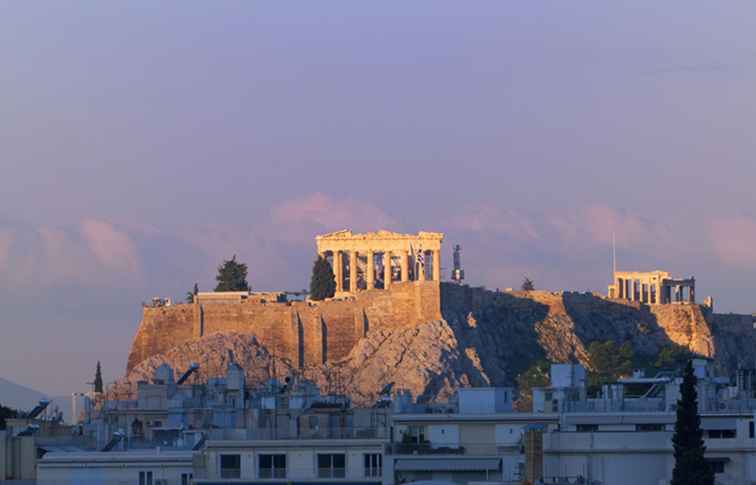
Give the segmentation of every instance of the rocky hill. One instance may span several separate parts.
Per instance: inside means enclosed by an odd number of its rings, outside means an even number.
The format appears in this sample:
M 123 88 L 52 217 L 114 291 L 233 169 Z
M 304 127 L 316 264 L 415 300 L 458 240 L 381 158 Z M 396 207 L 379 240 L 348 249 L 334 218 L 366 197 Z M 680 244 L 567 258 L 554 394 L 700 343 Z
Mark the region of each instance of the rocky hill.
M 201 363 L 199 379 L 224 374 L 230 349 L 238 363 L 246 370 L 249 383 L 260 382 L 273 375 L 282 376 L 295 369 L 327 389 L 337 387 L 351 396 L 356 404 L 371 404 L 385 384 L 408 389 L 415 395 L 431 400 L 447 398 L 460 386 L 511 385 L 518 374 L 541 358 L 556 362 L 576 360 L 590 367 L 587 349 L 592 341 L 631 342 L 636 353 L 652 357 L 667 345 L 676 344 L 700 355 L 715 359 L 723 372 L 730 372 L 738 365 L 754 365 L 751 355 L 754 343 L 753 318 L 749 315 L 717 315 L 698 305 L 678 305 L 648 306 L 608 300 L 591 294 L 564 292 L 496 292 L 473 288 L 444 285 L 441 302 L 443 318 L 407 326 L 370 328 L 345 357 L 320 365 L 297 366 L 286 358 L 272 358 L 270 351 L 251 334 L 241 332 L 212 334 L 197 340 L 181 343 L 168 351 L 153 356 L 135 365 L 116 389 L 129 390 L 127 383 L 148 379 L 156 367 L 166 361 L 180 372 L 192 362 Z

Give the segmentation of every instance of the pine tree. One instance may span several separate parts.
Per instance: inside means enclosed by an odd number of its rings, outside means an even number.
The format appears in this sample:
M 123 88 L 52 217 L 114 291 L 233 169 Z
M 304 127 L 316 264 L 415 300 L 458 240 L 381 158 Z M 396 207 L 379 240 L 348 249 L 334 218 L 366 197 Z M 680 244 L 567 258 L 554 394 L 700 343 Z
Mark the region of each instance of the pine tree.
M 101 365 L 99 360 L 97 363 L 96 372 L 94 380 L 94 389 L 95 393 L 103 393 L 103 383 L 101 371 Z
M 334 296 L 336 289 L 336 282 L 333 270 L 327 260 L 321 256 L 318 256 L 313 265 L 310 287 L 310 298 L 314 300 L 322 300 L 326 298 L 330 298 Z
M 521 288 L 522 291 L 534 291 L 535 289 L 534 283 L 529 277 L 525 276 Z
M 218 267 L 218 273 L 216 277 L 217 285 L 215 289 L 216 292 L 229 291 L 248 291 L 250 288 L 247 279 L 247 265 L 236 261 L 236 255 L 234 255 L 231 260 L 225 260 L 222 265 Z
M 673 439 L 675 464 L 672 478 L 671 485 L 714 485 L 714 472 L 704 459 L 705 449 L 703 438 L 703 432 L 700 425 L 700 417 L 698 413 L 697 393 L 696 389 L 697 379 L 693 371 L 692 361 L 689 361 L 685 369 L 683 381 L 680 390 L 681 397 L 677 404 L 677 414 Z

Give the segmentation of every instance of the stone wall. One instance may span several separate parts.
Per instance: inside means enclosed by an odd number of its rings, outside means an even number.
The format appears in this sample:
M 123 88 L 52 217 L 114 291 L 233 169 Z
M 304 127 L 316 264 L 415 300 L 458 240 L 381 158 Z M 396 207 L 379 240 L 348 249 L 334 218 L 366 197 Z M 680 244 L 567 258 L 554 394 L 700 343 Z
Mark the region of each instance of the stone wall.
M 278 357 L 286 358 L 299 367 L 337 361 L 347 356 L 359 339 L 372 329 L 391 329 L 414 325 L 441 318 L 439 282 L 431 281 L 393 283 L 389 290 L 376 289 L 360 292 L 354 297 L 316 302 L 297 302 L 279 303 L 248 300 L 237 302 L 207 302 L 155 308 L 145 307 L 142 319 L 132 344 L 127 365 L 127 372 L 149 357 L 165 352 L 178 345 L 216 333 L 237 333 L 254 335 L 258 341 Z

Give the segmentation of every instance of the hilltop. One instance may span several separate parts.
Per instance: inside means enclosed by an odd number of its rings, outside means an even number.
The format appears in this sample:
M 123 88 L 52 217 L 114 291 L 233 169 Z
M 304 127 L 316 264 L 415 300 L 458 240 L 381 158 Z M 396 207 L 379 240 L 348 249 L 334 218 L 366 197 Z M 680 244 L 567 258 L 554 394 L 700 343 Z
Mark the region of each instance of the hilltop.
M 723 373 L 731 372 L 739 365 L 754 365 L 745 359 L 754 343 L 752 316 L 748 315 L 719 315 L 697 304 L 644 305 L 625 301 L 610 300 L 594 294 L 567 292 L 501 292 L 436 282 L 440 307 L 439 319 L 397 308 L 399 300 L 408 303 L 406 287 L 394 299 L 393 290 L 340 301 L 338 314 L 329 306 L 304 306 L 264 303 L 247 307 L 241 304 L 232 312 L 237 316 L 255 309 L 247 324 L 235 318 L 226 332 L 216 325 L 212 333 L 170 343 L 160 331 L 161 320 L 143 321 L 135 343 L 155 350 L 150 357 L 131 363 L 125 380 L 135 382 L 149 377 L 153 369 L 165 361 L 181 371 L 194 361 L 201 363 L 200 379 L 224 373 L 229 348 L 247 371 L 250 384 L 296 371 L 330 389 L 337 387 L 361 404 L 370 404 L 386 384 L 411 390 L 413 394 L 431 400 L 447 398 L 459 386 L 512 385 L 518 375 L 543 358 L 554 362 L 577 361 L 591 368 L 588 346 L 595 341 L 630 342 L 635 354 L 652 359 L 663 349 L 672 345 L 715 360 Z M 338 352 L 320 353 L 315 361 L 304 359 L 300 352 L 314 343 L 300 338 L 300 345 L 264 334 L 270 327 L 260 325 L 260 306 L 269 305 L 269 311 L 284 312 L 277 325 L 293 328 L 295 335 L 305 308 L 319 322 L 321 333 L 298 337 L 319 337 L 317 347 L 339 344 Z M 172 330 L 181 325 L 192 327 L 191 319 L 182 322 L 176 315 L 192 315 L 194 305 L 178 305 L 176 310 L 161 309 Z M 330 333 L 348 327 L 349 341 Z M 329 327 L 332 320 L 346 318 L 352 323 Z M 432 283 L 424 282 L 425 297 L 429 299 Z M 420 320 L 404 321 L 409 314 L 420 315 Z M 227 303 L 224 312 L 231 312 Z

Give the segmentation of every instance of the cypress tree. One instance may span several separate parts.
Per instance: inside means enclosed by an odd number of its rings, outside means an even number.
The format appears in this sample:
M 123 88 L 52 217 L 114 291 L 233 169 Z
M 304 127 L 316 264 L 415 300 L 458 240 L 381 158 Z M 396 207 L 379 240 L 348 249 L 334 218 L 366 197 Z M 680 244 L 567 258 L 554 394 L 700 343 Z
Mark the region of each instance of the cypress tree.
M 216 277 L 217 285 L 215 289 L 216 292 L 231 291 L 248 291 L 250 288 L 246 278 L 248 269 L 246 264 L 236 262 L 236 255 L 234 255 L 231 260 L 226 260 L 218 268 L 218 273 Z
M 318 256 L 313 265 L 310 287 L 310 298 L 314 300 L 322 300 L 326 298 L 330 298 L 334 296 L 336 289 L 336 282 L 334 273 L 331 266 L 325 258 Z
M 94 391 L 97 393 L 103 393 L 103 382 L 101 372 L 101 365 L 99 360 L 97 363 L 96 372 L 94 380 Z
M 692 361 L 689 361 L 685 369 L 683 380 L 680 390 L 681 397 L 677 404 L 677 414 L 673 439 L 675 463 L 671 485 L 714 485 L 714 472 L 704 458 L 706 448 L 703 439 L 703 432 L 700 425 L 700 417 L 698 413 L 697 394 L 696 388 L 697 380 L 693 370 Z

